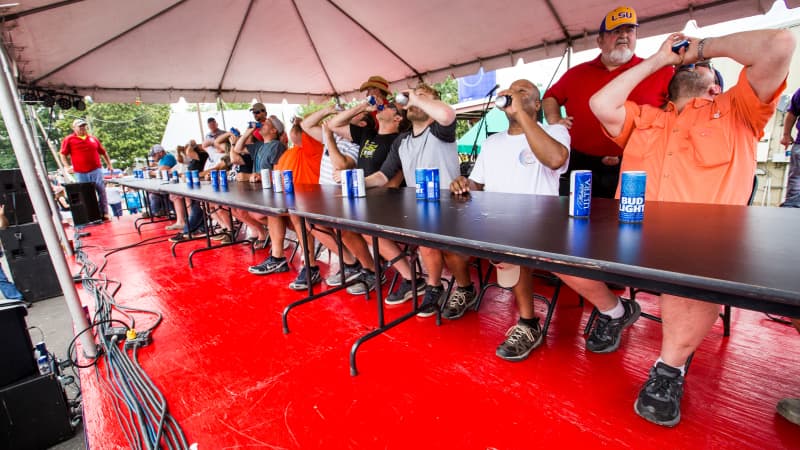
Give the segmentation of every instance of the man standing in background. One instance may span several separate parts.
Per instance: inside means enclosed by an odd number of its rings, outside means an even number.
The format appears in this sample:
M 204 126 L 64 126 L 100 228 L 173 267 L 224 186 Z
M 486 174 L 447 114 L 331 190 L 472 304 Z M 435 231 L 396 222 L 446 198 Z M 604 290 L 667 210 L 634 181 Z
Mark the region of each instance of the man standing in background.
M 107 152 L 97 138 L 88 134 L 86 130 L 87 124 L 83 119 L 74 119 L 72 126 L 74 133 L 67 136 L 62 142 L 60 157 L 64 167 L 73 172 L 78 182 L 90 182 L 94 184 L 99 201 L 99 206 L 105 220 L 109 220 L 108 211 L 108 206 L 102 169 L 101 158 L 105 161 L 108 170 L 112 171 L 112 164 Z M 68 161 L 67 155 L 71 160 L 71 165 Z

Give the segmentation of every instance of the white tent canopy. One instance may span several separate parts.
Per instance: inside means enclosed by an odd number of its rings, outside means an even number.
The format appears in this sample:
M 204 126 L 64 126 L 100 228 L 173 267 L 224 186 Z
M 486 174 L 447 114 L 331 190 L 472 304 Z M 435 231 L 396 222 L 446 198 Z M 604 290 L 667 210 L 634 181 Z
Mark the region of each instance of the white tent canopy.
M 598 27 L 606 12 L 619 5 L 615 2 L 587 0 L 509 0 L 501 2 L 478 0 L 447 1 L 411 0 L 400 2 L 352 0 L 67 0 L 63 1 L 32 0 L 2 9 L 2 38 L 17 69 L 19 84 L 90 96 L 98 102 L 176 102 L 181 96 L 192 102 L 214 102 L 218 96 L 229 102 L 252 100 L 302 102 L 332 95 L 352 93 L 369 75 L 380 74 L 392 82 L 394 88 L 401 88 L 421 77 L 432 83 L 450 75 L 457 76 L 514 65 L 519 58 L 529 61 L 560 55 L 569 44 L 577 51 L 594 47 Z M 766 12 L 773 4 L 768 0 L 705 0 L 685 1 L 640 0 L 631 3 L 638 12 L 641 38 L 681 29 L 692 18 L 701 26 Z M 800 0 L 787 0 L 790 7 Z

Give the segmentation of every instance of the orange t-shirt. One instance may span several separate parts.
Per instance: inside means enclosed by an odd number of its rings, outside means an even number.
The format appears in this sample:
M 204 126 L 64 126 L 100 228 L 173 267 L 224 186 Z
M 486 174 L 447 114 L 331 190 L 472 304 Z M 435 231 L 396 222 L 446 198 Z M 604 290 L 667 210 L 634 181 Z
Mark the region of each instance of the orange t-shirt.
M 679 114 L 671 101 L 664 110 L 647 105 L 637 105 L 631 102 L 625 102 L 626 116 L 622 131 L 613 141 L 624 148 L 621 171 L 647 171 L 646 200 L 745 205 L 751 194 L 756 166 L 756 145 L 775 109 L 778 95 L 786 88 L 785 80 L 767 103 L 762 103 L 751 87 L 743 68 L 736 86 L 712 99 L 693 98 Z M 615 196 L 619 197 L 619 185 Z
M 277 170 L 292 170 L 293 174 L 293 182 L 297 184 L 318 184 L 320 172 L 320 164 L 323 152 L 323 145 L 304 132 L 302 135 L 300 146 L 295 145 L 284 152 L 274 168 Z

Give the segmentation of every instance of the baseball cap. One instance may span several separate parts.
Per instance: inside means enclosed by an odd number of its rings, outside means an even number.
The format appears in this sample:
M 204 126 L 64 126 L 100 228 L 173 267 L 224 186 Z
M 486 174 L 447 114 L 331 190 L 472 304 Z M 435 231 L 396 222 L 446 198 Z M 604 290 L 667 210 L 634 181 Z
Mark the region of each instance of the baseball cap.
M 495 266 L 497 274 L 497 284 L 504 288 L 513 288 L 517 283 L 520 276 L 520 266 L 506 263 L 495 263 Z
M 264 104 L 259 102 L 254 104 L 253 104 L 250 109 L 250 111 L 255 111 L 257 110 L 262 111 L 266 111 L 266 108 Z
M 388 81 L 384 78 L 380 76 L 371 76 L 368 80 L 363 83 L 362 84 L 359 90 L 363 91 L 371 87 L 377 88 L 383 92 L 388 95 L 389 93 L 389 85 Z
M 611 31 L 621 26 L 627 25 L 637 27 L 639 27 L 636 13 L 634 9 L 626 6 L 620 6 L 607 14 L 601 23 L 600 29 L 600 33 Z
M 285 129 L 283 124 L 275 115 L 269 117 L 269 119 L 272 124 L 276 129 L 278 132 L 278 136 L 282 135 L 283 134 Z
M 72 124 L 73 127 L 84 125 L 86 125 L 86 124 L 85 120 L 78 118 L 73 121 Z
M 156 144 L 151 147 L 151 148 L 149 152 L 149 156 L 155 156 L 155 155 L 165 151 L 165 150 L 160 144 Z

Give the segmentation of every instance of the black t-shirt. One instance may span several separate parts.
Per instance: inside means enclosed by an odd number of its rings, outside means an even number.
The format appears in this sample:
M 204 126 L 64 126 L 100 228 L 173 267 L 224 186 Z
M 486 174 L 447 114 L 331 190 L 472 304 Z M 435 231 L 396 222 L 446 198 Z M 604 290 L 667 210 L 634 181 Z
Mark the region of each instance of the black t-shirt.
M 192 171 L 194 170 L 203 171 L 206 162 L 209 156 L 205 150 L 199 147 L 194 151 L 198 154 L 198 159 L 192 159 L 187 166 L 187 170 Z
M 253 169 L 253 161 L 252 157 L 249 153 L 245 153 L 240 155 L 244 163 L 238 166 L 239 173 L 248 173 L 246 174 L 252 173 Z
M 392 145 L 399 133 L 383 134 L 379 134 L 376 130 L 369 127 L 360 127 L 350 124 L 350 130 L 353 142 L 359 145 L 359 155 L 357 164 L 357 168 L 364 170 L 364 177 L 368 176 L 378 171 L 388 155 Z

